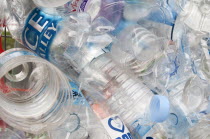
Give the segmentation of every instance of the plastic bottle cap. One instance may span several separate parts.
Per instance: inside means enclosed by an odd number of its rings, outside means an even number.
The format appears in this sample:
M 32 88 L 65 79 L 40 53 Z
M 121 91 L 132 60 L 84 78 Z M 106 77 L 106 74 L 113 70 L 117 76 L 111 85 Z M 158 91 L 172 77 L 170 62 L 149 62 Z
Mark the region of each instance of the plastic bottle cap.
M 164 96 L 156 95 L 154 96 L 153 97 L 150 103 L 150 117 L 153 122 L 162 122 L 166 120 L 169 114 L 170 106 L 168 98 Z

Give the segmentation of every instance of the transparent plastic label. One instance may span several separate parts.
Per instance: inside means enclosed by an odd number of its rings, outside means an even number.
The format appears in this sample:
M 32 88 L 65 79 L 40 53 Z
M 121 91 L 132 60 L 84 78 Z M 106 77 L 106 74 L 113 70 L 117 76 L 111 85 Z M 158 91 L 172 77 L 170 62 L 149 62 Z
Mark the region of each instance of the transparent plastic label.
M 101 121 L 103 125 L 109 134 L 112 139 L 132 139 L 131 135 L 129 131 L 125 125 L 119 117 L 120 116 L 114 115 L 113 115 L 109 117 L 104 119 Z
M 74 82 L 70 82 L 70 84 L 72 88 L 73 96 L 73 101 L 74 99 L 73 105 L 82 105 L 89 106 L 89 105 L 82 93 L 79 89 L 79 88 Z
M 24 29 L 22 34 L 22 38 L 24 45 L 35 52 L 42 57 L 46 59 L 50 58 L 49 57 L 49 53 L 50 47 L 55 37 L 58 30 L 59 30 L 57 26 L 58 22 L 62 20 L 62 18 L 58 16 L 55 16 L 49 15 L 41 11 L 40 9 L 36 8 L 29 14 L 29 15 L 26 21 Z

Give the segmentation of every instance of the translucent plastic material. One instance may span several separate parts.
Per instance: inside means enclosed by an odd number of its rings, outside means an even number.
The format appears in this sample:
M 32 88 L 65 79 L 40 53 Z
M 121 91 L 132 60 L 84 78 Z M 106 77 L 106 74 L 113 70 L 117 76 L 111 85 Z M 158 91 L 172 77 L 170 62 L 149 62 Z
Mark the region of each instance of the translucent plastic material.
M 29 51 L 24 49 L 16 48 L 17 49 L 12 49 L 5 52 L 0 55 L 0 77 L 1 81 L 0 94 L 1 92 L 0 98 L 1 102 L 0 105 L 1 113 L 0 115 L 4 121 L 5 121 L 10 125 L 18 129 L 29 132 L 34 133 L 40 133 L 47 130 L 52 129 L 57 126 L 64 122 L 67 117 L 66 112 L 71 111 L 72 97 L 71 88 L 67 79 L 61 71 L 54 66 L 48 62 L 42 59 L 35 54 Z
M 68 117 L 63 124 L 54 129 L 49 131 L 50 138 L 54 139 L 61 138 L 69 139 L 73 138 L 80 139 L 86 139 L 88 138 L 93 139 L 97 138 L 98 139 L 109 139 L 109 136 L 107 132 L 94 113 L 88 103 L 79 89 L 81 89 L 74 83 L 72 82 L 70 83 L 72 88 L 73 96 L 74 101 L 73 102 L 72 112 L 70 113 L 66 113 L 66 114 Z
M 58 0 L 60 1 L 56 0 L 33 0 L 33 2 L 39 6 L 44 7 L 52 8 L 53 7 L 57 7 L 65 4 L 70 1 L 68 0 Z
M 104 132 L 104 135 L 99 135 L 102 133 L 98 132 L 99 133 L 93 133 L 98 135 L 95 135 L 99 138 L 118 138 L 124 136 L 128 138 L 131 138 L 131 134 L 127 127 L 117 113 L 113 112 L 110 112 L 108 107 L 110 107 L 102 101 L 100 102 L 92 96 L 91 95 L 91 99 L 89 96 L 88 100 L 90 105 L 94 112 L 100 120 L 100 121 L 107 133 Z
M 182 101 L 188 109 L 190 111 L 197 113 L 197 114 L 207 107 L 208 103 L 208 99 L 209 98 L 205 97 L 209 95 L 208 91 L 209 87 L 207 86 L 209 86 L 208 82 L 204 81 L 197 77 L 192 77 L 194 78 L 189 79 L 187 83 L 185 84 L 185 88 L 184 88 L 182 97 Z
M 150 102 L 154 94 L 144 85 L 140 81 L 133 78 L 122 69 L 112 60 L 111 55 L 107 54 L 103 54 L 103 55 L 99 57 L 90 64 L 90 67 L 86 67 L 85 72 L 80 75 L 80 81 L 87 85 L 84 89 L 92 88 L 92 92 L 96 92 L 94 93 L 90 92 L 91 96 L 97 100 L 100 100 L 103 105 L 107 105 L 108 108 L 105 108 L 111 113 L 115 113 L 119 115 L 131 131 L 134 131 L 135 128 L 139 128 L 136 126 L 139 124 L 143 126 L 148 125 L 152 126 L 153 122 L 152 122 L 150 113 L 149 108 Z M 163 112 L 157 111 L 156 114 L 162 113 Z
M 66 28 L 60 31 L 55 39 L 54 44 L 52 44 L 50 52 L 50 61 L 59 63 L 56 65 L 65 67 L 66 66 L 71 65 L 73 69 L 77 72 L 77 74 L 81 72 L 81 71 L 91 60 L 104 53 L 105 49 L 106 45 L 107 46 L 112 42 L 112 38 L 107 32 L 112 30 L 114 29 L 112 25 L 109 21 L 102 17 L 100 17 L 91 22 L 90 17 L 88 14 L 84 13 L 80 13 L 76 14 L 73 14 L 67 19 L 60 23 L 60 27 Z M 69 37 L 64 40 L 62 39 L 67 35 Z
M 125 65 L 127 69 L 131 70 L 134 73 L 138 76 L 143 76 L 148 74 L 151 73 L 154 66 L 155 59 L 156 59 L 160 58 L 163 53 L 164 47 L 166 47 L 167 43 L 167 41 L 162 38 L 158 37 L 148 30 L 138 25 L 134 26 L 131 26 L 122 31 L 118 38 L 120 41 L 113 46 L 112 49 L 112 54 L 115 60 L 119 62 L 121 65 Z
M 15 139 L 25 139 L 26 137 L 26 133 L 22 131 L 16 129 L 12 127 L 7 124 L 2 120 L 0 120 L 0 138 L 7 139 L 12 139 L 10 138 Z
M 30 52 L 17 55 L 16 51 L 11 54 L 14 58 L 7 60 L 9 54 L 0 55 L 0 116 L 11 125 L 25 131 L 37 133 L 47 130 L 51 138 L 85 139 L 89 138 L 96 139 L 164 139 L 182 139 L 209 138 L 208 127 L 210 116 L 210 0 L 60 0 L 5 0 L 0 4 L 0 22 L 5 24 L 15 40 L 58 67 L 66 74 L 67 78 L 75 80 L 74 85 L 70 81 L 72 96 L 68 91 L 67 79 L 62 75 L 49 64 L 40 62 L 45 60 L 39 58 L 38 62 L 33 62 L 38 56 L 26 55 Z M 6 14 L 8 9 L 11 15 Z M 79 91 L 81 87 L 83 94 Z
M 146 19 L 152 21 L 161 23 L 165 24 L 170 25 L 170 26 L 174 24 L 175 16 L 169 6 L 166 1 L 147 0 L 124 0 L 126 1 L 125 6 L 123 13 L 123 16 L 126 20 L 135 21 L 135 22 L 142 19 Z M 142 14 L 139 14 L 140 13 Z
M 39 0 L 34 0 L 35 4 L 39 7 L 44 10 L 48 13 L 57 13 L 65 17 L 74 12 L 86 12 L 89 14 L 90 14 L 92 20 L 96 19 L 96 18 L 101 16 L 107 19 L 111 22 L 116 26 L 119 22 L 122 16 L 124 1 L 120 0 L 76 0 L 63 0 L 58 2 L 54 0 L 53 1 L 47 0 L 49 1 Z M 43 8 L 43 7 L 47 7 L 48 8 Z
M 210 28 L 209 24 L 210 20 L 210 5 L 208 1 L 203 0 L 201 1 L 187 1 L 185 5 L 183 7 L 182 11 L 180 12 L 179 19 L 177 19 L 184 23 L 192 29 L 196 31 L 203 32 L 207 33 L 210 32 Z M 197 20 L 194 20 L 195 19 Z
M 206 80 L 210 81 L 210 46 L 209 39 L 202 39 L 201 42 L 202 49 L 203 51 L 203 55 L 199 58 L 201 58 L 201 63 L 199 69 L 201 69 L 201 70 L 204 75 L 205 80 Z
M 13 27 L 8 25 L 9 30 L 14 38 L 25 46 L 34 51 L 39 55 L 44 58 L 48 60 L 54 64 L 67 74 L 69 78 L 77 80 L 78 75 L 84 67 L 87 64 L 94 58 L 105 52 L 102 50 L 112 42 L 112 38 L 107 34 L 107 32 L 114 29 L 111 23 L 106 19 L 102 17 L 99 17 L 92 22 L 90 16 L 85 13 L 74 13 L 70 15 L 63 19 L 61 16 L 48 14 L 41 10 L 37 8 L 35 8 L 33 3 L 27 3 L 28 6 L 31 7 L 30 10 L 24 9 L 25 11 L 21 18 L 16 19 L 11 10 L 12 15 L 10 21 L 12 22 L 14 21 L 17 26 Z M 22 7 L 26 6 L 22 1 Z M 15 8 L 12 5 L 10 9 Z M 43 24 L 39 23 L 43 22 Z
M 206 79 L 209 80 L 210 80 L 210 60 L 205 57 L 202 58 L 201 69 L 205 75 Z
M 7 128 L 6 129 L 2 129 L 0 132 L 0 137 L 3 139 L 12 139 L 10 138 L 15 139 L 21 139 L 25 138 L 25 136 L 21 136 L 17 133 L 16 132 L 11 130 L 12 129 Z
M 0 37 L 3 30 L 3 28 L 6 24 L 7 17 L 8 13 L 8 9 L 7 5 L 6 0 L 2 0 L 0 4 Z
M 53 139 L 62 138 L 69 139 L 73 138 L 82 139 L 88 139 L 86 138 L 95 139 L 95 138 L 102 139 L 110 139 L 109 135 L 108 134 L 104 128 L 95 116 L 88 113 L 90 117 L 88 120 L 88 126 L 86 122 L 87 119 L 85 118 L 87 114 L 87 111 L 83 111 L 83 115 L 74 114 L 70 114 L 67 120 L 60 126 L 54 130 L 51 130 L 49 133 L 51 138 Z M 92 111 L 91 112 L 92 114 Z
M 197 139 L 199 138 L 206 139 L 210 138 L 210 133 L 209 129 L 210 131 L 209 125 L 209 121 L 203 120 L 201 121 L 195 126 L 189 130 L 190 139 Z
M 186 58 L 184 54 L 177 52 L 176 51 L 172 49 L 168 49 L 164 55 L 163 57 L 156 61 L 155 66 L 153 70 L 153 77 L 155 78 L 157 85 L 157 86 L 162 87 L 163 90 L 166 90 L 165 89 L 170 92 L 172 90 L 170 89 L 175 89 L 176 87 L 180 89 L 181 86 L 184 87 L 184 85 L 189 78 L 189 77 L 193 75 L 191 64 Z
M 17 0 L 15 1 L 11 0 L 7 0 L 7 3 L 10 15 L 7 21 L 7 27 L 9 31 L 14 39 L 20 42 L 22 42 L 21 35 L 22 34 L 21 31 L 24 27 L 24 25 L 26 18 L 29 13 L 35 6 L 33 2 L 32 1 L 24 0 Z

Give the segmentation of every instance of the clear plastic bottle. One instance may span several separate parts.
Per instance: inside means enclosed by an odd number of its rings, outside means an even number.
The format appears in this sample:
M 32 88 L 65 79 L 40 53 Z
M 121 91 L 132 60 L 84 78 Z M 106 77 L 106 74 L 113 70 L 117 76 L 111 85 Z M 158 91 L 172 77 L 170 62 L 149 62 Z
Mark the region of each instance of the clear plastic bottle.
M 64 123 L 58 127 L 53 130 L 51 130 L 48 132 L 51 138 L 54 139 L 60 138 L 71 139 L 86 139 L 88 138 L 93 139 L 97 138 L 98 139 L 110 139 L 110 138 L 106 130 L 100 122 L 96 115 L 94 113 L 80 90 L 80 89 L 74 82 L 70 82 L 70 84 L 73 90 L 72 89 L 73 95 L 73 102 L 72 111 L 71 113 L 67 113 L 65 114 L 69 116 L 68 117 Z
M 107 105 L 107 110 L 111 113 L 115 113 L 119 115 L 125 123 L 131 132 L 135 132 L 135 129 L 138 128 L 138 125 L 147 126 L 145 130 L 138 133 L 141 136 L 143 136 L 151 129 L 154 122 L 162 122 L 167 119 L 169 108 L 169 103 L 166 97 L 158 97 L 153 100 L 154 94 L 144 85 L 138 80 L 134 78 L 128 74 L 115 62 L 113 60 L 110 54 L 106 53 L 91 62 L 90 66 L 85 68 L 83 72 L 80 77 L 80 81 L 86 85 L 84 89 L 88 90 L 89 89 L 93 91 L 89 91 L 92 97 L 99 101 L 103 105 Z
M 209 96 L 209 91 L 207 91 L 209 88 L 209 83 L 206 81 L 202 79 L 197 75 L 192 73 L 191 70 L 191 66 L 187 65 L 185 62 L 187 61 L 183 56 L 179 55 L 170 55 L 169 61 L 173 59 L 172 57 L 177 57 L 177 60 L 178 58 L 180 62 L 171 62 L 163 64 L 164 63 L 157 63 L 157 66 L 162 67 L 166 67 L 164 68 L 160 68 L 156 73 L 156 75 L 162 75 L 160 76 L 155 76 L 158 77 L 165 77 L 160 80 L 157 81 L 157 83 L 162 84 L 166 87 L 170 100 L 170 102 L 172 105 L 172 111 L 170 111 L 170 114 L 171 120 L 166 120 L 166 123 L 163 123 L 163 127 L 169 127 L 164 129 L 171 129 L 171 132 L 170 130 L 166 130 L 170 135 L 173 138 L 188 138 L 188 130 L 197 123 L 197 122 L 205 117 L 207 113 L 208 105 L 208 100 L 207 96 Z M 172 73 L 170 69 L 175 69 L 177 70 L 172 70 L 173 72 Z M 171 65 L 173 66 L 168 66 Z M 173 68 L 176 67 L 178 68 Z
M 12 14 L 8 28 L 14 38 L 25 46 L 39 55 L 53 63 L 67 74 L 69 78 L 76 80 L 78 75 L 83 67 L 95 57 L 105 52 L 102 50 L 112 42 L 112 38 L 105 32 L 113 30 L 113 27 L 109 21 L 104 18 L 98 18 L 92 22 L 90 16 L 85 13 L 76 13 L 71 15 L 64 19 L 57 15 L 50 15 L 35 7 L 33 3 L 24 0 L 15 2 L 8 0 L 8 4 L 10 4 L 10 9 Z M 17 8 L 22 12 L 20 13 L 17 12 L 13 13 L 12 10 L 16 8 L 17 4 L 21 5 Z M 9 25 L 12 23 L 16 24 L 15 28 Z M 15 16 L 14 14 L 18 14 L 19 16 Z M 23 7 L 29 7 L 26 9 Z
M 1 94 L 0 99 L 1 101 L 0 106 L 1 112 L 0 116 L 1 116 L 3 120 L 13 127 L 27 132 L 36 133 L 40 133 L 54 128 L 63 123 L 67 117 L 66 112 L 71 111 L 72 97 L 71 87 L 70 86 L 68 80 L 60 70 L 50 63 L 37 56 L 36 54 L 24 49 L 18 48 L 14 48 L 16 49 L 11 49 L 5 52 L 0 55 L 0 77 L 1 81 L 0 94 Z M 12 70 L 16 68 L 20 70 Z
M 46 4 L 50 2 L 47 1 L 39 0 L 34 0 L 35 4 L 40 7 L 47 12 L 51 13 L 55 13 L 57 11 L 60 15 L 64 16 L 68 16 L 70 13 L 75 12 L 86 12 L 89 14 L 90 14 L 92 20 L 96 19 L 96 18 L 101 16 L 107 19 L 111 22 L 116 26 L 119 22 L 122 16 L 122 14 L 124 2 L 123 0 L 65 0 L 57 2 L 51 2 L 49 3 L 51 4 Z M 53 7 L 55 8 L 48 9 L 42 8 L 44 7 L 49 8 L 49 7 Z
M 198 30 L 192 28 L 183 21 L 182 21 L 179 19 L 178 18 L 174 27 L 173 34 L 173 39 L 176 43 L 178 47 L 179 51 L 183 55 L 185 60 L 189 62 L 187 63 L 192 65 L 191 66 L 193 73 L 197 75 L 201 78 L 205 80 L 208 80 L 208 60 L 205 60 L 207 55 L 207 59 L 208 57 L 208 33 L 204 31 Z M 192 18 L 193 15 L 189 15 L 189 18 Z M 196 5 L 195 3 L 192 4 Z
M 49 8 L 61 6 L 67 3 L 68 2 L 70 1 L 68 0 L 58 0 L 60 1 L 54 0 L 33 0 L 34 3 L 39 6 L 44 7 L 48 7 Z
M 181 86 L 183 88 L 186 82 L 193 74 L 192 70 L 191 65 L 185 57 L 185 55 L 171 49 L 164 54 L 164 56 L 157 60 L 154 67 L 153 72 L 153 76 L 155 79 L 157 84 L 155 85 L 158 87 L 163 88 L 160 90 L 166 90 L 170 93 L 171 89 L 176 89 L 176 88 L 180 89 Z
M 114 139 L 119 138 L 127 138 L 132 139 L 130 131 L 127 128 L 123 121 L 117 113 L 113 113 L 108 110 L 109 109 L 107 105 L 103 102 L 99 102 L 99 101 L 92 97 L 91 98 L 89 97 L 88 101 L 95 114 L 96 114 L 100 121 L 107 133 L 106 134 L 106 138 Z M 100 135 L 101 136 L 100 134 L 98 137 L 98 139 Z M 96 134 L 98 134 L 97 132 Z
M 195 77 L 192 77 L 186 82 L 185 87 L 183 91 L 182 98 L 182 100 L 181 100 L 188 109 L 190 112 L 195 113 L 198 115 L 199 115 L 201 111 L 206 110 L 208 106 L 208 97 L 210 94 L 208 90 L 210 88 L 210 84 L 206 81 L 201 79 L 197 76 L 193 76 Z
M 176 15 L 174 14 L 172 10 L 169 6 L 165 0 L 159 1 L 161 0 L 126 0 L 125 7 L 123 12 L 123 16 L 126 20 L 137 21 L 141 19 L 145 19 L 156 22 L 166 24 L 172 26 L 174 23 Z M 140 13 L 142 14 L 139 14 Z
M 111 52 L 115 60 L 116 61 L 127 68 L 129 70 L 136 75 L 140 77 L 140 76 L 144 76 L 149 74 L 152 72 L 154 65 L 156 59 L 160 58 L 163 54 L 164 50 L 167 45 L 167 41 L 165 38 L 156 36 L 155 34 L 143 27 L 139 25 L 134 25 L 128 27 L 123 31 L 119 34 L 118 39 L 119 41 L 113 45 Z
M 198 1 L 186 1 L 185 5 L 183 5 L 182 10 L 179 15 L 177 20 L 184 23 L 185 24 L 192 29 L 199 32 L 204 33 L 209 33 L 210 31 L 209 27 L 210 17 L 210 5 L 208 1 L 204 0 L 200 0 Z M 194 20 L 195 19 L 197 20 Z

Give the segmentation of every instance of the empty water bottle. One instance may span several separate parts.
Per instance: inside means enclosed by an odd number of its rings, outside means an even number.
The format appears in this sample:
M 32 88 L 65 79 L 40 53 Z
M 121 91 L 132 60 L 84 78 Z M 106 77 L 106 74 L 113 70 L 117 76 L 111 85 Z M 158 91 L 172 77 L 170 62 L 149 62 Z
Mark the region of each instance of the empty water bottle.
M 108 110 L 109 109 L 107 105 L 103 102 L 100 102 L 92 96 L 92 97 L 88 99 L 88 101 L 90 105 L 94 112 L 100 120 L 100 121 L 107 133 L 106 136 L 106 138 L 116 139 L 117 138 L 122 139 L 120 138 L 125 138 L 132 139 L 130 131 L 128 130 L 126 126 L 117 113 L 113 113 Z M 102 137 L 105 138 L 104 134 Z
M 0 55 L 0 70 L 1 88 L 0 86 L 1 98 L 0 96 L 1 101 L 0 105 L 1 109 L 1 116 L 3 120 L 13 127 L 25 131 L 33 133 L 39 133 L 47 130 L 52 129 L 57 126 L 64 122 L 67 117 L 66 112 L 71 111 L 72 95 L 71 88 L 67 79 L 61 71 L 54 66 L 48 62 L 42 59 L 35 54 L 27 50 L 19 48 L 15 48 L 17 49 L 12 49 L 5 52 Z M 20 69 L 18 70 L 12 71 L 16 68 Z
M 78 75 L 83 67 L 95 57 L 105 52 L 102 49 L 111 43 L 112 39 L 109 35 L 106 34 L 107 31 L 114 30 L 110 22 L 104 18 L 100 17 L 91 22 L 91 19 L 89 15 L 84 13 L 76 13 L 69 16 L 65 19 L 62 19 L 60 16 L 50 15 L 33 6 L 35 5 L 31 2 L 29 3 L 23 0 L 19 3 L 21 6 L 23 11 L 19 19 L 15 15 L 11 17 L 11 22 L 15 22 L 18 27 L 14 28 L 12 26 L 8 26 L 9 30 L 15 39 L 24 44 L 28 48 L 35 52 L 42 57 L 48 60 L 62 69 L 69 77 L 76 80 Z M 12 1 L 8 0 L 11 10 L 14 9 L 16 3 Z M 32 7 L 29 9 L 25 9 L 26 6 Z M 17 13 L 15 13 L 11 11 L 13 15 Z
M 138 125 L 144 127 L 141 131 L 137 131 L 140 136 L 143 136 L 151 129 L 154 122 L 162 122 L 167 119 L 169 108 L 169 103 L 166 97 L 161 96 L 159 97 L 154 97 L 153 93 L 144 85 L 138 80 L 134 78 L 128 74 L 115 62 L 113 60 L 109 54 L 104 54 L 91 62 L 90 66 L 85 68 L 83 73 L 81 74 L 80 79 L 86 85 L 84 89 L 89 89 L 92 91 L 89 91 L 92 97 L 99 101 L 103 105 L 108 106 L 107 111 L 111 113 L 115 113 L 119 115 L 125 123 L 131 132 L 136 132 L 136 128 L 139 128 Z

